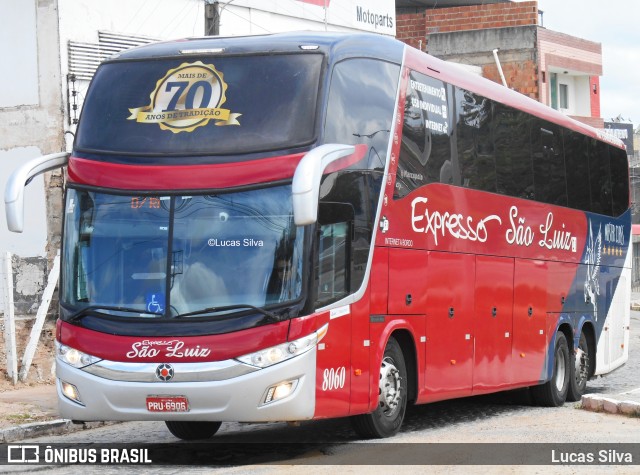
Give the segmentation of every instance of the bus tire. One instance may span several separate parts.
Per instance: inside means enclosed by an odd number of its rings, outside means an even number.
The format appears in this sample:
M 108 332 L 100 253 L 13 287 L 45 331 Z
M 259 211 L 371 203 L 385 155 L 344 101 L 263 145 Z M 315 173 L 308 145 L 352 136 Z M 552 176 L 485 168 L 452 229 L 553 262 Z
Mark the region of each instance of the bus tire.
M 207 439 L 213 436 L 217 432 L 221 425 L 221 422 L 201 421 L 164 421 L 171 434 L 180 439 L 185 440 L 192 440 Z
M 575 352 L 571 352 L 572 356 L 571 373 L 567 396 L 567 400 L 572 402 L 579 401 L 586 390 L 587 382 L 591 374 L 593 361 L 593 356 L 591 353 L 587 338 L 583 330 L 580 336 L 578 348 Z
M 383 438 L 392 436 L 398 432 L 404 419 L 407 403 L 407 376 L 405 360 L 401 349 L 395 338 L 391 337 L 387 343 L 381 364 L 379 379 L 379 396 L 377 409 L 372 413 L 354 416 L 350 419 L 357 434 L 364 438 Z
M 540 406 L 553 407 L 558 407 L 563 405 L 566 400 L 571 377 L 571 365 L 572 361 L 565 335 L 560 331 L 558 331 L 555 338 L 554 355 L 554 366 L 551 379 L 547 382 L 541 385 L 532 387 L 530 392 L 534 402 Z

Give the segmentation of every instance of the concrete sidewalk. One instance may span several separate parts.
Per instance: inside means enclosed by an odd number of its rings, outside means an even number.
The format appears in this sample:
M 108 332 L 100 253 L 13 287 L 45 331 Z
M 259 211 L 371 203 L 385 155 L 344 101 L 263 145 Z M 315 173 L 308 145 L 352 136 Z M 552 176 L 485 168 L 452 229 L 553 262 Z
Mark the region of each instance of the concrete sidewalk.
M 15 388 L 0 392 L 0 443 L 8 443 L 36 437 L 61 434 L 98 427 L 110 423 L 98 422 L 75 424 L 68 420 L 61 418 L 58 412 L 57 395 L 55 384 L 22 385 Z

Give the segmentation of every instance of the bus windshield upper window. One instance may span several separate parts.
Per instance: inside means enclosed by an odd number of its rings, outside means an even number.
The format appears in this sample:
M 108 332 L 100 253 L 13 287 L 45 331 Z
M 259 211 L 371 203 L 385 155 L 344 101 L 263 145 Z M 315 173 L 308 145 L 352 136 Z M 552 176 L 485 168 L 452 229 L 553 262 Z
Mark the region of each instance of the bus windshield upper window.
M 323 55 L 318 54 L 280 54 L 282 55 L 177 59 L 104 63 L 97 71 L 85 101 L 75 145 L 76 150 L 125 154 L 166 155 L 213 155 L 247 153 L 290 148 L 311 142 L 315 136 L 314 130 L 320 73 Z

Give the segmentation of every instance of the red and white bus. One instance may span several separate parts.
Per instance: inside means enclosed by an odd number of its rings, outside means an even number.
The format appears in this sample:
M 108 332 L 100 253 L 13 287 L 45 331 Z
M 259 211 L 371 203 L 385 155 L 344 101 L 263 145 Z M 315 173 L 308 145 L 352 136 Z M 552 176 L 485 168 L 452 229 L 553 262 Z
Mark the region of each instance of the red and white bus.
M 581 398 L 588 380 L 624 364 L 628 356 L 631 259 L 628 163 L 622 143 L 524 96 L 390 39 L 376 35 L 294 33 L 251 37 L 194 39 L 160 43 L 123 52 L 101 64 L 87 93 L 72 153 L 47 156 L 17 170 L 6 190 L 9 226 L 20 229 L 23 185 L 32 175 L 66 163 L 68 175 L 64 213 L 59 319 L 57 323 L 57 384 L 62 417 L 74 420 L 159 420 L 179 439 L 210 438 L 224 421 L 291 421 L 352 416 L 356 431 L 364 437 L 387 437 L 399 431 L 407 405 L 529 387 L 534 402 L 551 407 Z

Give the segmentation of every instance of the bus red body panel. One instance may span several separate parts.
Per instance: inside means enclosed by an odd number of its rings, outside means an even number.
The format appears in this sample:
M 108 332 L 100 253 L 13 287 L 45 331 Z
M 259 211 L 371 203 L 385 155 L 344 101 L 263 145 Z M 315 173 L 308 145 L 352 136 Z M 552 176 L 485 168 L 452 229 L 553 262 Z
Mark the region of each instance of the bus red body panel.
M 546 349 L 548 344 L 548 335 L 546 326 L 547 314 L 547 279 L 549 262 L 538 260 L 532 260 L 516 259 L 514 271 L 514 300 L 512 354 L 512 372 L 514 381 L 520 381 L 525 384 L 539 384 L 541 376 L 541 368 L 545 368 Z
M 70 158 L 68 167 L 69 179 L 74 182 L 109 188 L 117 188 L 133 190 L 139 189 L 142 182 L 147 190 L 169 190 L 178 187 L 185 189 L 201 189 L 209 187 L 222 188 L 290 179 L 303 154 L 295 154 L 280 157 L 268 158 L 249 162 L 211 165 L 173 165 L 169 166 L 121 164 L 91 160 L 75 157 Z
M 508 387 L 512 384 L 511 363 L 513 292 L 512 294 L 513 276 L 513 258 L 486 256 L 476 256 L 475 313 L 474 332 L 475 342 L 475 347 L 473 377 L 473 393 L 481 393 Z
M 421 401 L 424 402 L 472 395 L 473 360 L 474 342 L 474 293 L 469 291 L 475 287 L 475 255 L 438 252 L 429 252 L 429 266 L 425 281 L 428 310 L 426 321 L 427 344 L 425 350 L 426 354 L 425 377 L 426 382 Z

